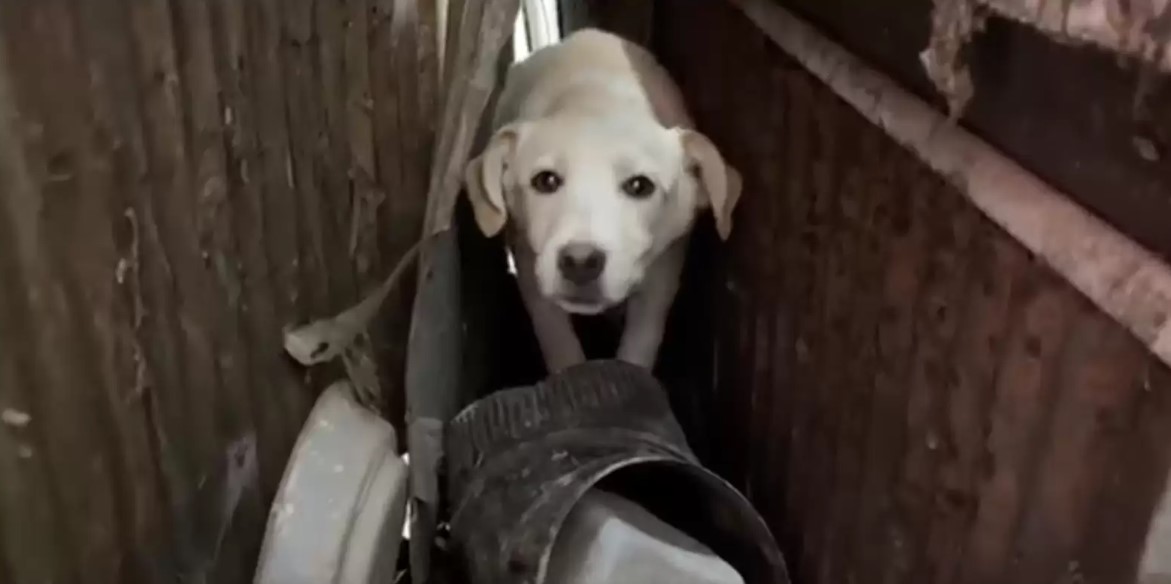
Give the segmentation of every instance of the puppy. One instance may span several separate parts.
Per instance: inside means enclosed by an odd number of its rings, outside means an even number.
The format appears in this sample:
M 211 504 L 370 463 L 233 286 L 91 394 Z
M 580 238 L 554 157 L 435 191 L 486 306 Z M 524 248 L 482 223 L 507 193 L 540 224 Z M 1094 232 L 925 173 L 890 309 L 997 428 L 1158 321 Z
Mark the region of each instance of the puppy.
M 548 369 L 554 372 L 586 360 L 569 314 L 598 314 L 621 305 L 626 311 L 616 357 L 650 369 L 655 364 L 668 312 L 678 287 L 689 234 L 698 213 L 710 208 L 720 237 L 726 240 L 732 228 L 732 213 L 741 192 L 740 174 L 727 164 L 714 144 L 694 127 L 677 86 L 649 52 L 614 35 L 591 29 L 576 32 L 557 44 L 542 48 L 510 69 L 493 117 L 493 134 L 482 153 L 470 161 L 464 177 L 478 227 L 490 238 L 504 230 L 516 264 L 518 283 Z

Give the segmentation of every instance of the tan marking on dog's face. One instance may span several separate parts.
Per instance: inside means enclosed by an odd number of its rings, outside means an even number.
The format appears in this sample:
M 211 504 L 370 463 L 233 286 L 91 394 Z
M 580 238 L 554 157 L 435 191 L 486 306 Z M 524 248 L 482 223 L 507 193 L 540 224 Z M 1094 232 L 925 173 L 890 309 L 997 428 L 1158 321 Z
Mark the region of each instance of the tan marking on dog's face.
M 670 244 L 689 230 L 701 204 L 695 177 L 688 173 L 684 150 L 677 133 L 644 118 L 615 116 L 560 117 L 520 123 L 515 148 L 503 177 L 509 214 L 536 256 L 534 271 L 542 293 L 572 313 L 598 313 L 625 300 L 641 282 L 647 266 Z M 594 250 L 604 256 L 604 263 L 596 279 L 574 282 L 558 259 L 568 251 Z

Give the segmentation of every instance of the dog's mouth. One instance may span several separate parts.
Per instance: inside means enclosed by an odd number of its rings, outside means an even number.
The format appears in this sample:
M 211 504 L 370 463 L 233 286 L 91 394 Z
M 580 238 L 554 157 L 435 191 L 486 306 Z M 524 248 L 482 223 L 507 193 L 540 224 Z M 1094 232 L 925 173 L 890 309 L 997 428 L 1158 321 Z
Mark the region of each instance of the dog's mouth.
M 555 302 L 563 309 L 568 312 L 573 314 L 590 315 L 596 315 L 601 313 L 608 309 L 612 303 L 608 302 L 600 293 L 591 293 L 575 291 L 571 291 L 560 294 L 555 298 Z

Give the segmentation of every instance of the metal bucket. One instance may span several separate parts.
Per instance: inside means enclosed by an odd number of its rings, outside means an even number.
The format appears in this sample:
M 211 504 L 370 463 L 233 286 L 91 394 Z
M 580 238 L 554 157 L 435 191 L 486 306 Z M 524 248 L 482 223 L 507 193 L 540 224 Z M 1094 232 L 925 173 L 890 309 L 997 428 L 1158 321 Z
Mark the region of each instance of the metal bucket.
M 474 584 L 543 584 L 553 546 L 564 519 L 586 491 L 599 484 L 637 502 L 668 523 L 699 540 L 738 570 L 748 583 L 790 583 L 783 558 L 764 521 L 733 487 L 698 463 L 670 409 L 665 392 L 655 378 L 644 369 L 618 361 L 593 361 L 568 369 L 536 385 L 499 391 L 470 405 L 451 421 L 447 431 L 448 496 L 452 504 L 451 539 L 465 564 L 467 582 Z

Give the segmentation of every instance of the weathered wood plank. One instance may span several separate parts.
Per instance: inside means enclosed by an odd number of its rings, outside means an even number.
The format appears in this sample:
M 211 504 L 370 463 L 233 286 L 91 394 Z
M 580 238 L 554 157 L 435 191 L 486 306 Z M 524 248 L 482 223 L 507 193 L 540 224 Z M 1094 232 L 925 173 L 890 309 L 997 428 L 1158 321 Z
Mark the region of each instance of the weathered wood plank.
M 256 428 L 262 492 L 267 498 L 273 495 L 291 444 L 288 424 L 279 411 L 286 398 L 281 395 L 296 384 L 290 369 L 273 348 L 279 345 L 280 322 L 272 301 L 273 293 L 265 242 L 267 237 L 263 204 L 263 192 L 256 112 L 249 97 L 253 87 L 247 73 L 254 64 L 249 53 L 244 4 L 228 0 L 220 0 L 213 5 L 211 17 L 214 28 L 214 59 L 223 108 L 225 169 L 231 218 L 241 279 L 238 299 L 250 367 L 250 406 Z
M 320 85 L 314 77 L 317 38 L 313 17 L 313 0 L 280 1 L 274 8 L 280 12 L 282 21 L 279 38 L 279 59 L 284 70 L 285 116 L 287 121 L 290 176 L 295 197 L 292 203 L 297 206 L 297 238 L 300 244 L 299 257 L 300 275 L 299 285 L 305 300 L 304 305 L 311 315 L 328 314 L 331 309 L 329 279 L 321 277 L 327 264 L 323 220 L 326 216 L 321 205 L 321 194 L 319 148 L 324 134 L 322 110 L 320 106 Z
M 256 170 L 263 187 L 262 206 L 266 237 L 264 241 L 269 264 L 274 306 L 278 324 L 282 327 L 312 318 L 307 291 L 302 290 L 302 242 L 298 234 L 301 210 L 296 189 L 287 117 L 288 106 L 281 36 L 282 27 L 281 2 L 273 0 L 246 3 L 247 34 L 249 41 L 248 77 L 252 85 L 251 99 L 257 120 L 260 167 Z M 309 405 L 307 395 L 297 391 L 285 391 L 281 396 L 282 417 L 288 422 L 304 419 Z
M 349 227 L 349 248 L 354 260 L 360 287 L 370 285 L 370 271 L 382 265 L 378 239 L 375 231 L 380 207 L 384 203 L 385 192 L 378 188 L 374 141 L 375 137 L 373 116 L 374 102 L 371 80 L 369 7 L 366 0 L 346 0 L 345 60 L 346 64 L 346 116 L 351 157 L 348 171 L 351 182 L 351 217 Z
M 167 373 L 184 379 L 183 385 L 172 385 L 173 377 L 155 386 L 161 395 L 156 403 L 168 418 L 168 424 L 159 428 L 162 465 L 171 466 L 170 458 L 186 451 L 187 467 L 172 471 L 183 473 L 170 479 L 171 503 L 177 512 L 191 498 L 195 477 L 219 458 L 212 422 L 221 383 L 211 332 L 214 299 L 201 274 L 200 243 L 191 207 L 184 203 L 189 200 L 190 171 L 187 161 L 182 95 L 169 6 L 161 0 L 138 1 L 129 6 L 130 34 L 134 49 L 134 85 L 137 90 L 140 110 L 141 156 L 138 169 L 144 179 L 138 192 L 135 220 L 139 241 L 145 251 L 142 258 L 160 295 L 166 295 L 169 315 L 164 317 L 157 310 L 152 312 L 170 320 L 165 333 L 153 343 L 177 345 L 174 372 Z
M 393 265 L 396 253 L 407 239 L 407 235 L 388 230 L 395 222 L 407 172 L 403 148 L 403 128 L 399 113 L 408 88 L 402 86 L 398 73 L 400 62 L 395 56 L 402 42 L 396 33 L 401 22 L 396 22 L 397 0 L 369 0 L 369 55 L 371 98 L 371 121 L 373 126 L 375 174 L 371 176 L 376 180 L 377 187 L 386 193 L 386 199 L 378 209 L 379 229 L 377 237 L 381 254 L 384 258 L 384 270 Z
M 317 51 L 318 87 L 323 114 L 324 131 L 321 137 L 321 204 L 323 211 L 323 231 L 334 303 L 355 301 L 357 297 L 354 278 L 352 253 L 349 247 L 351 212 L 350 182 L 348 177 L 350 150 L 347 132 L 347 70 L 345 58 L 345 35 L 350 23 L 347 16 L 345 0 L 316 1 L 314 18 L 317 28 Z
M 4 285 L 0 286 L 0 331 L 12 331 L 0 338 L 0 431 L 0 474 L 6 478 L 0 484 L 0 564 L 9 581 L 67 581 L 73 578 L 72 551 L 54 543 L 71 539 L 70 527 L 58 518 L 66 509 L 58 503 L 47 452 L 40 448 L 39 428 L 45 420 L 31 427 L 37 385 L 29 370 L 29 361 L 34 359 L 36 337 L 29 337 L 30 316 L 29 293 L 33 284 L 25 267 L 27 248 L 36 244 L 31 233 L 15 224 L 14 219 L 28 220 L 27 213 L 13 206 L 25 207 L 29 198 L 36 196 L 35 187 L 29 174 L 22 144 L 15 140 L 2 140 L 0 144 L 0 191 L 7 195 L 0 207 L 0 274 L 4 274 Z M 5 136 L 19 136 L 27 132 L 29 121 L 23 118 L 17 107 L 9 53 L 9 31 L 0 27 L 0 129 Z
M 117 258 L 109 225 L 99 219 L 106 214 L 107 172 L 95 150 L 91 125 L 92 109 L 87 93 L 88 68 L 81 57 L 75 16 L 65 2 L 47 2 L 34 5 L 5 6 L 0 22 L 26 24 L 22 27 L 11 27 L 4 33 L 9 56 L 20 47 L 42 47 L 33 54 L 23 51 L 8 63 L 14 84 L 13 99 L 20 113 L 12 118 L 26 123 L 13 134 L 24 153 L 10 163 L 15 174 L 25 176 L 6 195 L 17 263 L 22 273 L 25 308 L 11 338 L 28 346 L 16 349 L 25 372 L 22 386 L 32 393 L 27 423 L 38 438 L 23 451 L 29 457 L 44 457 L 52 483 L 42 496 L 51 495 L 65 540 L 73 543 L 68 570 L 91 564 L 97 572 L 133 579 L 136 571 L 121 551 L 135 539 L 117 490 L 128 487 L 118 446 L 147 446 L 141 442 L 124 443 L 114 424 L 115 419 L 142 428 L 142 421 L 122 416 L 126 402 L 115 397 L 118 388 L 110 387 L 113 364 L 107 351 L 114 334 L 114 281 Z
M 199 273 L 205 285 L 204 292 L 212 297 L 205 317 L 212 336 L 222 383 L 214 414 L 215 439 L 222 460 L 224 446 L 249 435 L 264 434 L 265 430 L 257 427 L 256 405 L 251 396 L 251 387 L 264 381 L 253 373 L 245 326 L 241 318 L 243 287 L 240 270 L 242 263 L 237 247 L 233 210 L 230 204 L 225 145 L 225 125 L 229 117 L 221 98 L 221 89 L 216 66 L 216 35 L 208 1 L 183 0 L 172 4 L 172 20 L 175 24 L 179 72 L 185 98 L 183 104 L 189 176 L 186 205 L 193 219 L 203 270 Z M 232 539 L 231 544 L 215 550 L 221 557 L 208 559 L 215 564 L 211 575 L 218 581 L 246 581 L 253 570 L 261 536 L 254 532 Z M 253 516 L 266 514 L 263 504 L 255 495 L 259 492 L 249 487 L 238 511 Z M 202 529 L 214 532 L 219 518 L 210 512 Z M 216 469 L 204 469 L 206 475 Z

